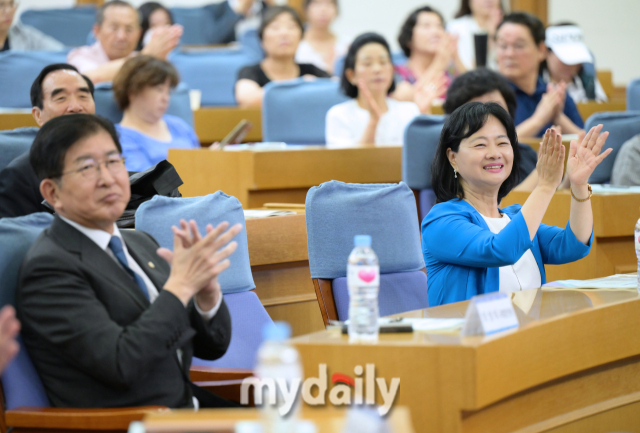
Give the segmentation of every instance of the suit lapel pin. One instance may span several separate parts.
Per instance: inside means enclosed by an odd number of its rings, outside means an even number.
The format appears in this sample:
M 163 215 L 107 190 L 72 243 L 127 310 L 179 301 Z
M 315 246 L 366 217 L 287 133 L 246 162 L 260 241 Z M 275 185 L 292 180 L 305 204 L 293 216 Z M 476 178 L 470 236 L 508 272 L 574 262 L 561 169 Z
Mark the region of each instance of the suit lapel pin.
M 148 264 L 148 265 L 151 269 L 155 269 L 155 266 L 153 262 L 149 261 Z

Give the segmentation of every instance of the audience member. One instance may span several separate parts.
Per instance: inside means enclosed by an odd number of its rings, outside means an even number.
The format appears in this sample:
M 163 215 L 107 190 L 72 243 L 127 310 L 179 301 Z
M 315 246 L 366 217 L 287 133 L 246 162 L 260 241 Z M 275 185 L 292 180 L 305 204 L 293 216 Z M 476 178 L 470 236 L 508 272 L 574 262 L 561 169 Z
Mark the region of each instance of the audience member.
M 275 4 L 274 0 L 226 0 L 221 2 L 208 5 L 204 7 L 204 13 L 208 15 L 211 19 L 211 24 L 205 30 L 209 44 L 227 44 L 239 40 L 243 34 L 249 31 L 258 29 L 262 18 L 267 8 Z
M 576 103 L 586 102 L 590 100 L 607 101 L 607 96 L 598 79 L 595 70 L 593 57 L 583 40 L 583 34 L 580 28 L 570 22 L 546 28 L 546 44 L 548 51 L 547 58 L 542 71 L 542 75 L 545 82 L 562 83 L 567 83 L 566 91 Z M 587 70 L 583 65 L 588 63 L 592 67 Z
M 583 127 L 583 121 L 572 98 L 566 94 L 566 83 L 546 84 L 539 75 L 540 65 L 546 58 L 545 31 L 543 24 L 536 16 L 522 12 L 508 14 L 498 26 L 496 37 L 497 59 L 499 70 L 510 82 L 516 92 L 517 104 L 515 123 L 519 128 L 519 135 L 527 137 L 538 137 L 543 135 L 546 129 L 554 125 L 560 126 L 563 133 L 578 133 Z
M 457 36 L 451 36 L 444 30 L 444 20 L 441 14 L 429 6 L 425 6 L 417 9 L 411 13 L 402 25 L 398 40 L 400 46 L 408 59 L 405 65 L 395 67 L 398 83 L 393 98 L 404 101 L 414 101 L 419 90 L 427 88 L 431 91 L 437 90 L 437 96 L 442 96 L 450 83 L 452 77 L 466 70 L 460 61 L 457 52 Z
M 136 50 L 141 51 L 145 45 L 147 45 L 151 38 L 154 29 L 172 26 L 175 23 L 171 11 L 157 2 L 146 2 L 139 7 L 138 9 L 141 31 L 141 35 Z
M 236 99 L 239 105 L 245 107 L 260 107 L 264 94 L 263 87 L 271 81 L 281 81 L 305 76 L 330 77 L 326 72 L 310 64 L 299 64 L 295 62 L 295 54 L 303 34 L 303 24 L 296 11 L 287 6 L 277 6 L 267 10 L 260 25 L 259 34 L 266 56 L 260 63 L 242 68 L 239 72 L 235 88 Z
M 516 111 L 516 98 L 515 93 L 507 80 L 497 72 L 484 68 L 480 68 L 468 72 L 456 78 L 448 89 L 446 100 L 443 107 L 446 114 L 450 114 L 465 103 L 472 102 L 495 102 L 507 111 L 513 119 Z M 531 146 L 518 142 L 520 156 L 519 173 L 519 184 L 513 189 L 531 191 L 537 186 L 538 179 L 536 168 L 538 154 Z
M 128 175 L 115 128 L 108 120 L 93 115 L 73 114 L 52 119 L 40 129 L 30 152 L 30 161 L 41 180 L 41 193 L 56 210 L 55 219 L 28 251 L 20 269 L 16 305 L 23 326 L 22 337 L 52 406 L 85 408 L 159 405 L 173 408 L 227 406 L 231 403 L 196 386 L 188 380 L 192 356 L 210 360 L 219 358 L 226 352 L 231 336 L 230 316 L 221 292 L 217 276 L 229 266 L 227 258 L 238 245 L 230 240 L 242 229 L 239 224 L 226 231 L 228 223 L 207 227 L 207 235 L 202 239 L 195 223 L 181 222 L 181 228 L 174 228 L 174 252 L 160 248 L 150 235 L 135 230 L 119 231 L 115 223 L 124 211 L 131 195 Z
M 347 54 L 341 80 L 341 89 L 351 100 L 336 105 L 327 112 L 325 137 L 327 145 L 332 147 L 349 146 L 357 144 L 395 145 L 403 143 L 404 129 L 411 120 L 421 112 L 418 106 L 412 102 L 395 100 L 387 96 L 395 90 L 393 76 L 393 67 L 389 45 L 383 36 L 374 33 L 366 33 L 357 37 L 352 43 Z
M 510 115 L 499 104 L 472 102 L 459 108 L 449 116 L 443 129 L 432 168 L 432 183 L 437 202 L 422 223 L 423 252 L 427 269 L 430 306 L 466 300 L 476 295 L 495 291 L 510 292 L 538 288 L 546 282 L 544 264 L 564 264 L 580 259 L 589 253 L 593 235 L 593 218 L 590 200 L 591 192 L 587 182 L 594 169 L 612 150 L 600 153 L 609 133 L 600 134 L 602 125 L 592 128 L 580 144 L 573 140 L 567 164 L 567 172 L 571 185 L 570 219 L 565 229 L 540 223 L 563 176 L 565 149 L 560 135 L 553 129 L 545 131 L 537 168 L 539 177 L 538 184 L 523 205 L 513 205 L 500 210 L 499 203 L 518 182 L 518 168 L 520 157 L 515 128 Z
M 170 92 L 179 82 L 178 72 L 169 62 L 145 55 L 141 55 L 128 60 L 123 66 L 113 82 L 114 95 L 119 107 L 124 113 L 122 121 L 116 127 L 118 132 L 127 169 L 131 171 L 143 171 L 161 161 L 167 159 L 169 148 L 200 148 L 199 140 L 191 126 L 179 117 L 166 114 L 170 100 Z
M 45 67 L 34 81 L 31 88 L 32 115 L 39 126 L 43 125 L 51 119 L 62 115 L 78 113 L 95 113 L 95 106 L 93 96 L 94 88 L 93 84 L 89 78 L 80 74 L 74 66 L 67 64 L 53 64 Z M 29 154 L 26 153 L 14 160 L 0 172 L 0 217 L 14 217 L 27 215 L 32 213 L 50 211 L 42 203 L 44 199 L 40 191 L 40 181 L 29 162 Z
M 106 3 L 98 9 L 93 31 L 97 41 L 93 45 L 76 48 L 69 53 L 68 62 L 77 67 L 80 72 L 86 75 L 95 83 L 107 81 L 111 81 L 128 58 L 136 54 L 135 49 L 141 37 L 141 29 L 137 10 L 127 2 L 120 0 L 113 0 Z M 182 32 L 182 27 L 178 25 L 167 27 L 162 27 L 155 29 L 148 43 L 140 53 L 164 59 L 172 49 L 178 45 Z
M 636 135 L 624 143 L 618 152 L 612 170 L 610 182 L 612 186 L 640 186 L 640 135 Z
M 495 58 L 494 39 L 497 27 L 502 20 L 503 16 L 503 9 L 501 0 L 462 0 L 460 7 L 455 17 L 455 19 L 448 23 L 447 30 L 452 34 L 458 35 L 458 53 L 461 61 L 467 70 L 476 68 L 475 42 L 474 35 L 479 34 L 486 34 L 488 43 L 487 48 L 487 66 L 493 69 L 497 68 Z
M 24 24 L 20 22 L 13 23 L 14 16 L 18 5 L 17 0 L 0 0 L 0 52 L 11 50 L 14 51 L 30 51 L 34 50 L 47 51 L 58 51 L 64 49 L 64 45 L 58 41 L 33 27 Z
M 337 16 L 338 12 L 338 0 L 305 0 L 305 13 L 307 20 L 307 25 L 305 30 L 303 39 L 300 43 L 297 50 L 295 59 L 298 64 L 307 63 L 312 64 L 321 69 L 333 74 L 334 64 L 337 59 L 343 57 L 346 53 L 348 46 L 346 43 L 339 41 L 336 35 L 331 32 L 330 26 Z
M 0 374 L 2 373 L 9 363 L 17 354 L 19 350 L 19 345 L 16 338 L 20 330 L 20 324 L 15 315 L 15 311 L 13 307 L 9 305 L 5 305 L 0 311 Z

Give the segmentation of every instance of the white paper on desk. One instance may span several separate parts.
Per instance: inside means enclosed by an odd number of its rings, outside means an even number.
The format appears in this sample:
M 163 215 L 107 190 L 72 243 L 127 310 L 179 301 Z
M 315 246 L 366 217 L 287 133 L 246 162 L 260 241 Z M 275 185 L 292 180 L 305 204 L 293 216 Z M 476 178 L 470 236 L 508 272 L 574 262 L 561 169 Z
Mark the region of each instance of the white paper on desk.
M 618 274 L 607 277 L 589 280 L 560 280 L 555 283 L 562 284 L 561 288 L 597 289 L 636 289 L 638 284 L 637 276 L 634 274 Z
M 278 216 L 290 215 L 294 215 L 297 213 L 293 211 L 279 210 L 243 210 L 245 219 L 250 219 L 271 217 Z
M 614 194 L 621 194 L 640 193 L 640 186 L 615 186 L 595 184 L 591 185 L 593 194 L 605 194 L 609 193 Z
M 389 318 L 386 317 L 378 319 L 378 326 L 388 325 L 392 323 L 403 324 L 411 324 L 414 331 L 428 332 L 429 331 L 433 332 L 440 331 L 453 331 L 461 328 L 464 322 L 464 318 Z M 346 320 L 344 324 L 348 325 L 350 320 Z

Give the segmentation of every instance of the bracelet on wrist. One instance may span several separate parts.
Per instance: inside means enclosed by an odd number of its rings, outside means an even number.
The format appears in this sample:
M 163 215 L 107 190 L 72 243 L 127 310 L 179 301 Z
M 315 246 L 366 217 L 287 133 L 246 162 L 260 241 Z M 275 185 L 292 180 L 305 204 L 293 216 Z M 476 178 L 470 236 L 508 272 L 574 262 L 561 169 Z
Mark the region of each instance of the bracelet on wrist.
M 584 202 L 590 199 L 592 195 L 592 188 L 590 184 L 587 184 L 588 192 L 589 192 L 588 197 L 584 198 L 585 199 L 580 199 L 575 196 L 571 187 L 570 189 L 572 198 L 576 200 L 578 202 Z

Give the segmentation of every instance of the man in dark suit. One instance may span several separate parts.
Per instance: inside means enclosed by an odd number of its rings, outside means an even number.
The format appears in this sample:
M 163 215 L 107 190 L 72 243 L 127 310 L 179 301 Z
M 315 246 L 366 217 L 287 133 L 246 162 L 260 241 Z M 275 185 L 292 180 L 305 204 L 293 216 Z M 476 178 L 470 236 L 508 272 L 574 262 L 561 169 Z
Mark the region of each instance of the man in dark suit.
M 174 229 L 174 252 L 160 248 L 152 237 L 141 231 L 119 231 L 115 222 L 122 214 L 130 198 L 129 180 L 115 129 L 109 121 L 94 115 L 74 114 L 53 119 L 40 129 L 30 152 L 30 161 L 41 182 L 40 190 L 57 214 L 51 226 L 43 232 L 26 255 L 20 271 L 16 303 L 25 344 L 52 404 L 59 407 L 103 407 L 162 405 L 174 408 L 227 406 L 231 403 L 193 385 L 188 379 L 192 355 L 211 360 L 223 356 L 229 344 L 231 333 L 230 316 L 220 290 L 218 275 L 230 265 L 227 258 L 238 245 L 230 240 L 242 229 L 239 223 L 226 231 L 228 224 L 207 228 L 207 235 L 201 237 L 194 222 Z
M 94 89 L 93 83 L 86 76 L 82 76 L 73 65 L 66 64 L 53 64 L 45 67 L 32 84 L 31 91 L 32 115 L 40 127 L 49 120 L 62 115 L 77 113 L 95 113 L 95 106 L 93 97 Z M 0 217 L 16 217 L 49 210 L 42 205 L 43 197 L 39 190 L 40 181 L 29 163 L 28 151 L 14 160 L 0 172 Z

